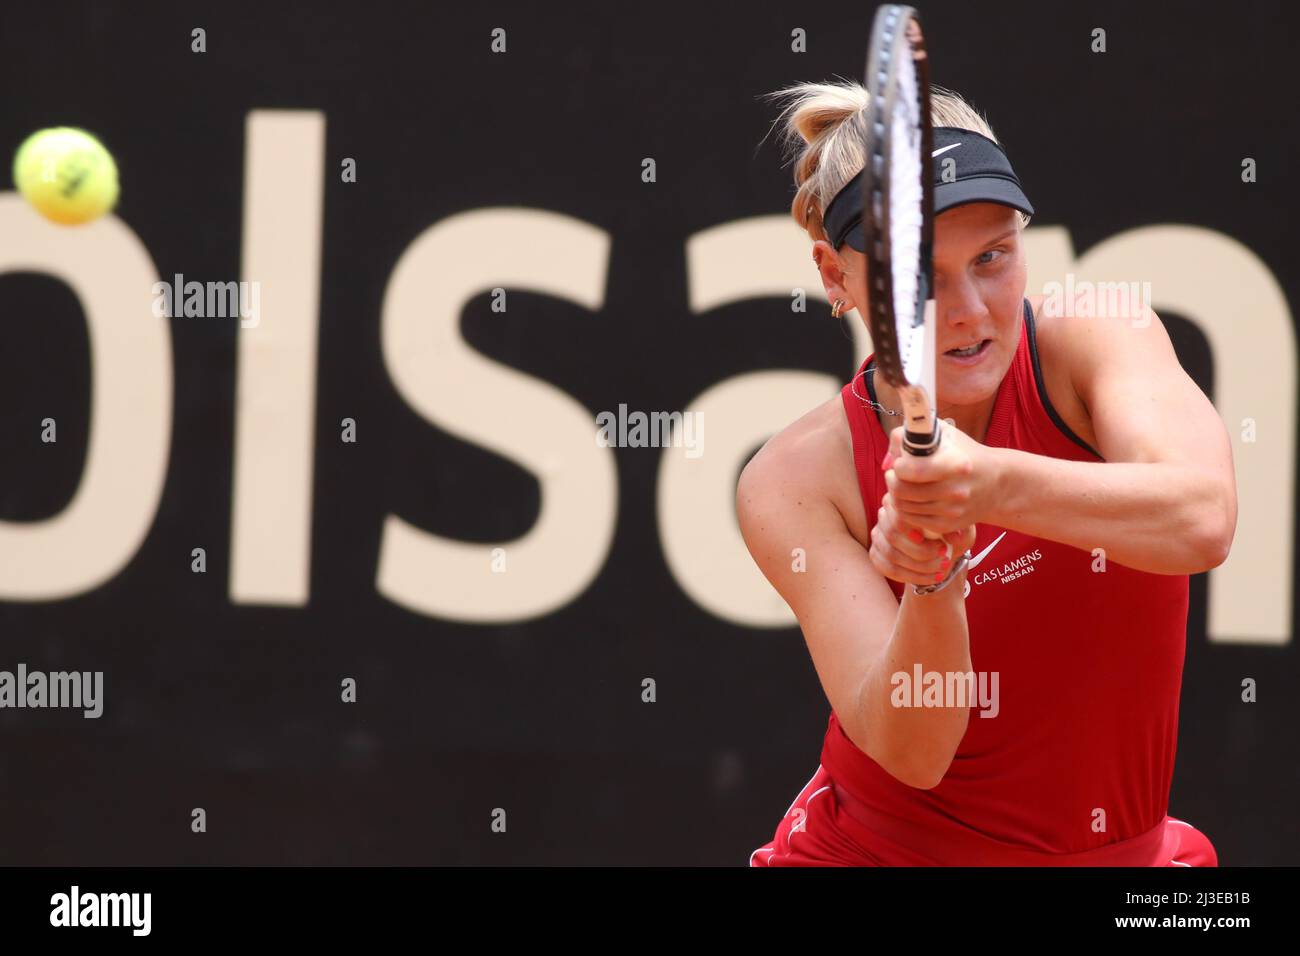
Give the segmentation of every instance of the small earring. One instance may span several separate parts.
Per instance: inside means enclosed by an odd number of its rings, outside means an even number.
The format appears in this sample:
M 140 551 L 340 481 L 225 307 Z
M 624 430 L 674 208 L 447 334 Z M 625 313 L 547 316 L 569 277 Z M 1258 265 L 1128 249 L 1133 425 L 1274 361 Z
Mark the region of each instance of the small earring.
M 834 318 L 840 318 L 846 300 L 839 298 L 835 300 L 831 313 Z

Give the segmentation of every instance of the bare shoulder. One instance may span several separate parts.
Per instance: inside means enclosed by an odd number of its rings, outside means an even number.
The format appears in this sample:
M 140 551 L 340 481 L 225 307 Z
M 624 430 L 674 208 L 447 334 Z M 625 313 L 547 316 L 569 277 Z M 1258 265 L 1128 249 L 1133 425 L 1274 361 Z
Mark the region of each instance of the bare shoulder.
M 1071 325 L 1078 320 L 1069 316 L 1043 310 L 1044 295 L 1028 296 L 1034 319 L 1035 337 L 1040 369 L 1048 399 L 1066 425 L 1077 435 L 1095 448 L 1097 440 L 1091 414 L 1077 387 L 1079 348 L 1076 331 Z
M 1163 322 L 1150 307 L 1127 295 L 1103 306 L 1080 293 L 1080 298 L 1066 309 L 1043 309 L 1044 296 L 1032 296 L 1029 300 L 1034 310 L 1041 366 L 1049 386 L 1059 382 L 1064 400 L 1069 403 L 1072 395 L 1087 413 L 1091 391 L 1101 373 L 1129 362 L 1136 370 L 1154 374 L 1157 366 L 1178 364 L 1171 340 Z
M 816 503 L 828 503 L 836 509 L 855 538 L 864 545 L 869 543 L 864 510 L 858 488 L 850 430 L 840 394 L 836 393 L 831 399 L 815 407 L 771 437 L 753 457 L 742 472 L 738 498 L 742 490 L 764 494 L 779 494 L 781 489 L 808 496 Z

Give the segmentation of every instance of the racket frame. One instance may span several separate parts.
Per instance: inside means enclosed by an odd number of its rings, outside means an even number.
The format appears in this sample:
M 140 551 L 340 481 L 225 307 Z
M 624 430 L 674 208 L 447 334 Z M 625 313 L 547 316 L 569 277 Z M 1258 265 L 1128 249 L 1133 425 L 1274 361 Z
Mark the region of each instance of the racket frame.
M 931 162 L 932 138 L 929 67 L 919 15 L 911 6 L 888 4 L 877 10 L 870 39 L 866 75 L 869 103 L 864 117 L 863 224 L 869 285 L 867 315 L 879 371 L 899 395 L 904 419 L 903 448 L 912 455 L 927 456 L 939 449 L 941 426 L 935 407 L 935 313 L 932 295 L 932 263 L 934 210 Z M 893 114 L 900 94 L 895 58 L 904 55 L 912 57 L 917 87 L 920 152 L 921 237 L 919 246 L 916 315 L 907 317 L 914 324 L 925 324 L 920 381 L 907 381 L 899 352 L 891 259 L 889 158 L 892 154 Z

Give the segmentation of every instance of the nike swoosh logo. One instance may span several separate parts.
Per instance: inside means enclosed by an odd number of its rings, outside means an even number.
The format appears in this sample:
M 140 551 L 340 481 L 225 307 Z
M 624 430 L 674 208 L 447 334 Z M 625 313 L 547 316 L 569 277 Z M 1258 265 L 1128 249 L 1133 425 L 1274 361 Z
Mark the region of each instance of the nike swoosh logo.
M 960 142 L 932 151 L 932 158 L 937 156 L 947 151 L 962 145 Z
M 992 550 L 1005 536 L 1007 532 L 1005 531 L 1000 535 L 984 549 L 978 554 L 973 557 L 968 563 L 967 568 L 975 568 Z

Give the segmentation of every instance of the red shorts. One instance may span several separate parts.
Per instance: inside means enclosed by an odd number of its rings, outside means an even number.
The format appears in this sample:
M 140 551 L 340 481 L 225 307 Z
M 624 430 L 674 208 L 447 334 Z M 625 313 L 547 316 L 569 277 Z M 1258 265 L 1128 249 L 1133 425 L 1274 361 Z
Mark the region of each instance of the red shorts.
M 920 830 L 905 822 L 871 817 L 871 811 L 839 787 L 820 764 L 816 773 L 796 797 L 778 827 L 773 840 L 751 853 L 750 866 L 921 866 L 954 865 L 977 866 L 1217 866 L 1217 856 L 1210 840 L 1188 823 L 1168 816 L 1148 833 L 1083 853 L 1051 854 L 1009 845 L 958 829 L 940 836 Z

